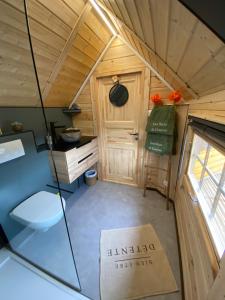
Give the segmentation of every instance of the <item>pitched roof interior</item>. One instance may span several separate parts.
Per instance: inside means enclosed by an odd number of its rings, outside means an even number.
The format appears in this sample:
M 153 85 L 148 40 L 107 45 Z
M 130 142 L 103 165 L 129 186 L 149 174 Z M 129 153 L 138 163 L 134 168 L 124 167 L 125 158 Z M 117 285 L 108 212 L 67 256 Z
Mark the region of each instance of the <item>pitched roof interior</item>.
M 195 98 L 225 89 L 225 44 L 177 0 L 110 0 L 96 0 L 100 7 L 121 36 L 147 64 L 152 66 L 169 85 L 182 91 L 183 95 L 186 100 Z M 69 106 L 101 54 L 111 38 L 112 33 L 94 9 L 87 0 L 55 0 L 54 2 L 46 0 L 28 0 L 28 7 L 29 22 L 35 58 L 44 104 L 52 107 Z M 1 105 L 39 106 L 39 99 L 34 75 L 25 22 L 23 4 L 23 0 L 4 0 L 0 2 L 1 32 L 0 36 L 2 61 L 0 71 L 5 76 L 1 76 L 0 87 L 1 85 L 0 99 Z M 8 78 L 12 78 L 10 85 L 6 82 Z

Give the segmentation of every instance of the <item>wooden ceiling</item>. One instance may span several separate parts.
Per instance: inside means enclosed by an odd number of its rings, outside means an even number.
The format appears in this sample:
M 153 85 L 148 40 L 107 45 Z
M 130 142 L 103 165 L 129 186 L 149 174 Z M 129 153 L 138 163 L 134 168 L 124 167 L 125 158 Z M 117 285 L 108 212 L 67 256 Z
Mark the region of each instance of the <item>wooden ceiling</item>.
M 204 25 L 176 0 L 96 0 L 109 18 L 122 38 L 147 65 L 154 68 L 170 87 L 183 91 L 184 99 L 191 99 L 225 89 L 225 48 L 223 43 Z M 68 106 L 77 94 L 91 70 L 98 60 L 111 39 L 112 34 L 87 0 L 27 0 L 28 15 L 34 53 L 41 90 L 45 106 L 53 107 L 60 106 Z M 39 106 L 40 103 L 30 50 L 24 13 L 23 0 L 0 0 L 0 105 L 5 106 Z
M 154 64 L 160 74 L 175 88 L 179 87 L 178 81 L 182 81 L 192 94 L 200 96 L 225 89 L 225 48 L 224 43 L 220 40 L 200 21 L 180 3 L 176 0 L 98 0 L 99 3 L 120 20 L 117 24 L 130 33 L 134 32 L 140 40 L 137 46 L 145 47 L 141 42 L 143 41 L 148 48 L 140 49 L 140 53 L 144 56 L 147 49 L 149 53 L 155 59 L 159 61 Z M 138 43 L 132 36 L 133 43 Z M 127 39 L 131 39 L 128 35 Z M 125 31 L 124 35 L 128 34 Z M 170 77 L 173 75 L 174 79 Z
M 81 0 L 56 0 L 52 1 L 46 0 L 27 0 L 27 7 L 31 36 L 38 76 L 45 106 L 54 107 L 61 106 L 68 106 L 71 102 L 74 96 L 105 47 L 111 37 L 111 33 L 101 20 L 88 2 Z M 30 50 L 25 19 L 23 0 L 0 0 L 0 44 L 0 102 L 1 106 L 40 106 L 40 102 Z
M 57 54 L 49 65 L 48 71 L 44 73 L 40 71 L 41 61 L 36 59 L 38 69 L 39 79 L 43 78 L 41 86 L 42 94 L 44 105 L 49 107 L 68 106 L 71 102 L 76 93 L 99 56 L 110 38 L 111 34 L 98 17 L 92 8 L 89 2 L 81 0 L 56 0 L 52 1 L 46 0 L 28 0 L 28 13 L 31 33 L 32 37 L 34 52 L 38 53 L 39 49 L 39 45 L 33 41 L 35 33 L 39 34 L 39 39 L 50 49 L 52 46 L 57 52 Z M 37 28 L 36 24 L 32 23 L 34 18 L 39 19 L 41 27 Z M 50 32 L 47 36 L 43 29 L 48 29 Z

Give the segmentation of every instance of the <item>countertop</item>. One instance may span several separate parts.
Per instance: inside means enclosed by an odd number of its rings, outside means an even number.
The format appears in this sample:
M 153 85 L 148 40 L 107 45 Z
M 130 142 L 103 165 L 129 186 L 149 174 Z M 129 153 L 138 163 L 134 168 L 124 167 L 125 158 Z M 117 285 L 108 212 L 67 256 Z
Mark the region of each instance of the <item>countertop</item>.
M 81 136 L 80 140 L 76 142 L 71 143 L 69 142 L 65 142 L 61 139 L 53 146 L 52 150 L 55 151 L 65 152 L 70 150 L 74 148 L 78 148 L 85 145 L 86 144 L 90 142 L 97 137 L 95 136 Z

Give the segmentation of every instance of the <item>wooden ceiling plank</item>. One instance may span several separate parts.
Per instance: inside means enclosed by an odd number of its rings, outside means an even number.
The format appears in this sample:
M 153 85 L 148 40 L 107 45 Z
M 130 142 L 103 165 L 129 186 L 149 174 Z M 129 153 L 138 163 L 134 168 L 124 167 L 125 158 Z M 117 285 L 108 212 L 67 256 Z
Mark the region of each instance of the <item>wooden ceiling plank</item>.
M 56 16 L 63 22 L 68 25 L 71 29 L 75 26 L 74 25 L 78 18 L 78 15 L 73 12 L 63 1 L 59 0 L 50 1 L 48 0 L 35 0 L 37 1 L 47 8 L 50 12 Z
M 183 91 L 185 88 L 187 92 L 185 94 L 187 98 L 198 98 L 198 94 L 193 90 L 167 65 L 162 60 L 155 52 L 144 43 L 142 39 L 141 39 L 125 24 L 120 20 L 114 16 L 110 10 L 105 7 L 102 3 L 98 1 L 99 6 L 107 13 L 109 17 L 116 27 L 120 29 L 118 30 L 119 32 L 122 25 L 128 33 L 135 35 L 137 39 L 144 48 L 149 51 L 150 57 L 154 57 L 155 60 L 159 63 L 166 65 L 166 69 L 165 73 L 170 74 L 170 78 L 175 78 L 176 82 L 179 83 L 179 89 L 181 86 Z M 168 79 L 161 76 L 152 65 L 151 68 L 153 68 L 155 73 L 159 74 L 160 78 L 164 79 L 162 80 L 167 83 L 167 84 L 171 89 L 172 85 L 166 80 Z M 127 40 L 124 36 L 123 38 L 126 42 L 127 44 Z M 149 66 L 149 62 L 145 61 Z M 175 88 L 176 90 L 176 85 L 172 87 Z M 141 58 L 145 60 L 143 57 Z M 132 47 L 134 50 L 133 46 Z
M 135 47 L 141 56 L 142 55 L 144 58 L 144 55 L 141 45 L 139 41 L 136 37 L 135 35 L 131 35 L 132 38 L 134 42 L 135 46 Z
M 107 44 L 108 40 L 111 35 L 111 31 L 105 25 L 103 22 L 96 13 L 95 10 L 92 10 L 85 20 L 85 22 L 96 35 L 97 37 L 98 35 L 99 39 L 103 41 L 104 45 Z
M 70 102 L 69 108 L 71 108 L 73 104 L 74 103 L 75 103 L 79 96 L 89 80 L 93 73 L 97 67 L 99 63 L 104 56 L 107 51 L 116 37 L 117 36 L 113 36 L 108 43 L 97 60 L 95 64 L 92 68 L 85 80 L 81 86 L 78 91 L 74 96 L 71 103 Z
M 100 50 L 101 49 L 97 50 L 95 48 L 80 36 L 80 34 L 77 34 L 77 36 L 75 38 L 73 45 L 75 47 L 84 53 L 89 57 L 94 60 L 95 60 L 98 55 L 98 54 Z
M 171 0 L 171 13 L 169 30 L 168 49 L 167 54 L 166 61 L 171 68 L 176 72 L 181 62 L 188 44 L 193 33 L 197 22 L 197 18 L 190 12 L 180 3 L 176 0 Z
M 211 103 L 224 102 L 225 100 L 225 87 L 222 91 L 222 89 L 218 92 L 210 93 L 201 97 L 202 98 L 197 99 L 196 101 L 196 99 L 190 104 L 192 105 L 196 103 L 196 104 Z
M 154 32 L 155 42 L 155 49 L 158 55 L 165 61 L 166 61 L 167 46 L 168 36 L 169 18 L 170 12 L 170 0 L 164 1 L 166 0 L 150 0 L 150 7 L 152 15 Z M 152 45 L 150 43 L 151 47 L 152 49 Z
M 2 23 L 9 25 L 20 30 L 21 31 L 26 33 L 27 32 L 25 20 L 24 15 L 25 14 L 18 10 L 3 2 L 0 2 L 0 19 Z
M 218 93 L 217 92 L 225 90 L 225 83 L 222 84 L 218 86 L 213 88 L 206 91 L 204 91 L 201 93 L 201 97 L 209 95 L 214 93 Z
M 76 80 L 76 78 L 80 78 L 84 76 L 84 73 L 82 73 L 76 69 L 72 68 L 74 67 L 68 66 L 64 66 L 66 67 L 63 67 L 55 82 L 57 82 L 58 78 L 58 77 L 63 76 L 67 77 L 69 81 L 70 80 Z M 55 84 L 53 89 L 54 89 L 56 85 Z
M 12 25 L 6 26 L 8 25 L 0 22 L 0 39 L 8 43 L 13 47 L 16 47 L 25 49 L 29 51 L 30 51 L 30 48 L 27 36 L 27 34 L 26 30 L 21 32 L 18 28 L 18 26 L 14 27 L 16 25 L 13 20 L 13 18 L 11 18 Z M 42 41 L 38 39 L 33 36 L 32 39 L 35 54 L 40 54 L 38 55 L 46 56 L 52 60 L 54 60 L 58 57 L 59 53 L 60 53 L 58 49 L 54 48 L 51 46 L 46 44 Z M 60 45 L 62 45 L 61 42 L 60 40 Z M 25 25 L 24 28 L 25 30 Z
M 5 41 L 11 44 L 12 45 L 16 46 L 29 50 L 29 44 L 27 38 L 27 34 L 11 26 L 6 25 L 8 24 L 2 23 L 0 20 L 0 40 Z
M 119 8 L 118 7 L 117 2 L 114 0 L 108 0 L 108 1 L 110 4 L 111 8 L 112 8 L 115 15 L 117 15 L 121 20 L 123 17 Z
M 122 28 L 121 32 L 125 33 L 121 36 L 126 40 L 127 40 L 134 49 L 136 49 L 136 45 L 133 38 L 132 39 L 132 34 L 124 28 L 123 24 L 121 27 Z
M 44 56 L 56 62 L 60 54 L 60 51 L 57 49 L 53 48 L 49 45 L 47 45 L 43 42 L 35 38 L 32 38 L 32 42 L 34 50 L 35 55 L 39 55 Z
M 122 17 L 122 18 L 131 30 L 132 28 L 133 30 L 133 25 L 128 12 L 126 6 L 124 2 L 124 0 L 116 0 L 117 5 L 121 13 Z
M 202 92 L 207 92 L 207 90 L 216 89 L 217 86 L 221 86 L 224 82 L 225 74 L 225 69 L 223 68 L 217 63 L 213 60 L 212 60 L 190 81 L 190 85 L 193 86 L 200 96 L 202 95 Z
M 84 78 L 84 74 L 82 77 L 78 72 L 76 78 L 75 75 L 73 79 L 71 82 L 71 77 L 63 75 L 64 74 L 60 74 L 57 78 L 57 85 L 60 84 L 67 84 L 68 86 L 72 86 L 74 82 L 76 83 L 80 82 L 80 80 Z
M 81 0 L 62 0 L 75 14 L 80 15 L 85 5 L 85 1 Z
M 141 24 L 137 10 L 136 5 L 134 0 L 124 0 L 125 5 L 132 21 L 133 27 L 138 36 L 142 39 L 144 39 L 144 36 Z M 121 21 L 123 21 L 122 19 Z
M 223 51 L 224 53 L 224 45 L 223 45 L 212 55 L 214 56 L 210 56 L 210 58 L 202 65 L 200 69 L 195 72 L 197 73 L 194 73 L 191 79 L 191 80 L 195 80 L 193 79 L 198 76 L 198 74 L 202 72 L 203 71 L 204 73 L 204 68 L 207 67 L 208 64 L 212 61 L 217 62 L 217 56 L 218 58 Z M 224 62 L 224 58 L 223 61 L 219 61 L 218 63 L 222 66 Z
M 64 47 L 65 43 L 65 39 L 64 39 L 57 35 L 53 32 L 49 30 L 34 19 L 29 19 L 29 24 L 31 33 L 31 37 L 34 37 L 39 40 L 44 42 L 46 44 L 51 46 L 56 49 L 60 49 L 60 50 Z
M 184 81 L 188 82 L 201 68 L 209 59 L 213 57 L 223 44 L 212 32 L 208 30 L 205 25 L 198 21 L 195 32 L 193 34 L 181 63 L 177 71 L 180 77 L 182 77 Z
M 2 2 L 6 3 L 15 8 L 24 13 L 24 0 L 2 0 Z
M 7 82 L 11 82 L 9 81 L 15 82 L 17 81 L 21 83 L 22 85 L 22 82 L 27 82 L 34 83 L 34 78 L 30 77 L 30 75 L 28 74 L 19 74 L 19 72 L 14 72 L 14 70 L 9 70 L 1 71 L 0 69 L 0 81 L 1 83 L 6 81 Z M 36 86 L 36 81 L 35 84 Z
M 28 49 L 25 49 L 16 45 L 13 45 L 5 41 L 2 41 L 1 39 L 0 55 L 0 59 L 1 63 L 3 62 L 5 58 L 11 59 L 21 63 L 21 64 L 25 63 L 26 64 L 32 65 L 31 55 Z
M 56 16 L 44 6 L 36 1 L 37 0 L 29 0 L 28 5 L 28 16 L 38 22 L 49 30 L 58 35 L 66 41 L 70 33 L 71 29 L 68 25 L 63 22 Z
M 76 59 L 75 59 L 68 54 L 63 67 L 65 66 L 69 66 L 72 69 L 79 71 L 81 74 L 85 74 L 89 71 L 90 67 L 91 66 L 84 65 L 84 64 L 79 62 L 76 57 Z
M 68 39 L 61 53 L 60 57 L 59 57 L 51 74 L 48 81 L 47 82 L 42 96 L 44 101 L 46 99 L 50 91 L 51 87 L 59 72 L 64 62 L 69 51 L 73 44 L 74 40 L 74 39 L 83 23 L 84 23 L 87 16 L 91 9 L 91 6 L 89 2 L 88 2 L 83 9 L 82 12 L 74 26 Z
M 152 14 L 150 8 L 149 0 L 142 0 L 141 5 L 136 5 L 138 14 L 139 16 L 142 27 L 144 38 L 144 39 L 148 45 L 149 45 L 153 48 L 151 49 L 155 49 L 155 40 L 153 26 Z
M 73 83 L 66 81 L 57 81 L 57 90 L 56 88 L 54 92 L 58 92 L 59 90 L 63 92 L 62 93 L 69 96 L 70 97 L 74 92 L 74 88 L 76 88 L 78 84 L 79 85 L 81 84 L 85 77 L 81 78 L 80 78 L 75 81 L 71 82 Z
M 94 60 L 90 58 L 78 49 L 73 46 L 72 47 L 70 52 L 70 56 L 74 59 L 75 59 L 79 62 L 88 67 L 88 66 L 93 65 L 95 61 Z
M 100 0 L 102 3 L 104 5 L 109 9 L 112 11 L 113 11 L 113 7 L 112 7 L 110 2 L 108 1 L 110 0 Z
M 144 57 L 146 60 L 148 62 L 154 67 L 152 63 L 152 61 L 149 55 L 149 50 L 148 52 L 146 48 L 145 48 L 141 45 L 139 46 L 141 46 Z
M 80 36 L 89 43 L 98 51 L 103 48 L 104 48 L 105 44 L 89 27 L 85 24 L 84 24 L 80 30 L 79 33 Z

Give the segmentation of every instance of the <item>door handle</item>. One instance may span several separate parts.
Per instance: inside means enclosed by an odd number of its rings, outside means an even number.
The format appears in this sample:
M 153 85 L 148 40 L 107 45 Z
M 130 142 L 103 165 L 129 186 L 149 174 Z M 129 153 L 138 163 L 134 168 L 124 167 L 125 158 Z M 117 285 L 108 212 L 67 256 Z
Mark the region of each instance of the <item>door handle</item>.
M 130 135 L 135 136 L 135 140 L 138 140 L 139 138 L 139 133 L 129 133 Z

